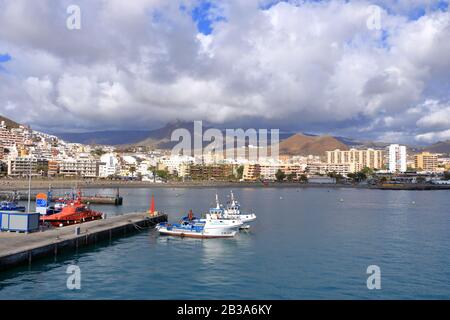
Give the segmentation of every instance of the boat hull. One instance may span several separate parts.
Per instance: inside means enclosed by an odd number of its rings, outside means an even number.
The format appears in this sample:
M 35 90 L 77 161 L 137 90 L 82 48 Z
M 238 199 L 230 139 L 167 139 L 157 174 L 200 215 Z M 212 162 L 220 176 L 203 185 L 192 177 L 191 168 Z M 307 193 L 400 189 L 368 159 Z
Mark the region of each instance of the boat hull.
M 55 227 L 62 227 L 76 224 L 80 224 L 86 222 L 103 219 L 102 218 L 102 216 L 91 216 L 93 217 L 88 217 L 80 219 L 70 219 L 62 220 L 58 219 L 58 220 L 45 219 L 41 219 L 42 222 L 48 223 Z
M 252 222 L 256 220 L 256 215 L 254 214 L 241 214 L 239 215 L 230 215 L 229 218 L 238 219 L 240 219 L 243 223 L 247 223 Z
M 174 226 L 160 225 L 155 228 L 161 235 L 165 235 L 182 237 L 199 238 L 227 238 L 236 236 L 237 231 L 236 229 L 224 228 L 218 229 L 220 228 L 201 228 L 203 227 L 189 228 L 180 227 Z
M 163 229 L 161 229 L 157 231 L 162 235 L 173 236 L 192 238 L 202 239 L 215 238 L 230 238 L 235 236 L 236 235 L 236 231 L 229 231 L 219 234 L 211 234 L 203 233 L 180 231 L 171 231 Z

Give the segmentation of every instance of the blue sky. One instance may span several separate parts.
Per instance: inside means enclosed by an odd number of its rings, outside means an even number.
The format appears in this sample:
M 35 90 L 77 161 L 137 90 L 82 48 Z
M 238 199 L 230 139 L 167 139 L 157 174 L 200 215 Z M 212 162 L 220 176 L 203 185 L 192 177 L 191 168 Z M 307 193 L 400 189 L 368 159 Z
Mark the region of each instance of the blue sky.
M 217 9 L 216 5 L 210 1 L 201 1 L 200 5 L 194 8 L 191 13 L 192 18 L 195 22 L 197 26 L 198 31 L 203 34 L 208 35 L 212 33 L 213 29 L 213 25 L 215 22 L 224 20 L 224 17 L 213 17 L 211 14 L 213 10 Z
M 11 56 L 10 55 L 6 53 L 7 54 L 0 54 L 0 63 L 2 63 L 7 62 L 11 60 Z

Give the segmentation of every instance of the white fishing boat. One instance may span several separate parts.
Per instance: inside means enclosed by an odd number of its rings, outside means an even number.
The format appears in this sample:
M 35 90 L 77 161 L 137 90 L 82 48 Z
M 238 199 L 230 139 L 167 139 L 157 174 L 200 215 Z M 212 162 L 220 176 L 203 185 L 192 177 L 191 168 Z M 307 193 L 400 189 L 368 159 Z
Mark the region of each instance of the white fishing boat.
M 227 205 L 228 206 L 224 209 L 224 213 L 223 217 L 227 219 L 239 219 L 242 221 L 245 226 L 246 229 L 250 226 L 247 224 L 256 220 L 256 215 L 253 213 L 245 213 L 241 212 L 240 207 L 240 203 L 236 200 L 232 191 L 231 192 L 231 196 L 230 200 Z
M 193 218 L 197 221 L 204 222 L 208 219 L 213 220 L 220 220 L 224 223 L 234 223 L 235 219 L 242 223 L 239 227 L 240 230 L 249 229 L 250 227 L 249 223 L 256 220 L 256 214 L 248 214 L 240 212 L 240 206 L 239 202 L 235 199 L 232 190 L 231 192 L 231 199 L 225 209 L 221 203 L 220 205 L 219 199 L 216 193 L 216 207 L 211 209 L 205 216 L 206 217 L 201 219 Z
M 234 237 L 243 223 L 237 219 L 224 219 L 220 217 L 223 213 L 223 209 L 218 210 L 214 208 L 202 219 L 195 218 L 190 210 L 188 217 L 184 217 L 180 223 L 173 223 L 173 224 L 165 222 L 157 225 L 156 229 L 160 234 L 185 237 L 200 238 L 223 238 Z

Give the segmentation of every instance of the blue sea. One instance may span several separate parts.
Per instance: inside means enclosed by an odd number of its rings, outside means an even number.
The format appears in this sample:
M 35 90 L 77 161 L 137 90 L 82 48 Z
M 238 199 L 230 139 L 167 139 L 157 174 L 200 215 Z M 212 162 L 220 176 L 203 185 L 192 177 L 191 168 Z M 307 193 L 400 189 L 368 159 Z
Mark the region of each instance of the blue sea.
M 238 188 L 233 190 L 245 210 L 256 213 L 258 218 L 249 231 L 243 231 L 234 239 L 185 239 L 160 236 L 153 230 L 147 230 L 69 254 L 34 262 L 31 266 L 25 266 L 0 273 L 0 299 L 446 299 L 450 298 L 450 191 L 392 191 L 336 188 Z M 157 209 L 168 213 L 170 221 L 176 221 L 191 209 L 198 215 L 213 205 L 215 194 L 225 201 L 230 190 L 223 188 L 186 189 L 159 188 L 155 189 L 121 189 L 125 204 L 121 207 L 103 206 L 92 206 L 111 215 L 148 209 L 151 194 L 155 193 Z M 81 269 L 81 290 L 68 290 L 66 283 L 68 278 L 67 269 L 72 264 Z M 379 266 L 381 273 L 381 290 L 367 289 L 367 268 L 371 265 Z M 114 194 L 115 190 L 88 190 L 87 193 L 106 193 Z

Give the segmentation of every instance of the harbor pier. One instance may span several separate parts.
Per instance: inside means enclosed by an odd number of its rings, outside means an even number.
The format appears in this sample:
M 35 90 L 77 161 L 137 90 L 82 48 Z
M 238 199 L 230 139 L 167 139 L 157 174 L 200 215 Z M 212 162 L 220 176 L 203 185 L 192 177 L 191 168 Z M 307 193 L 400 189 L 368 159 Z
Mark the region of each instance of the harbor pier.
M 30 264 L 34 261 L 42 258 L 54 256 L 71 251 L 75 251 L 79 248 L 84 247 L 98 243 L 98 242 L 128 235 L 128 234 L 140 231 L 144 228 L 154 227 L 157 223 L 167 221 L 167 214 L 158 214 L 151 216 L 147 213 L 130 213 L 118 216 L 109 216 L 105 219 L 93 221 L 75 225 L 27 234 L 19 233 L 0 232 L 0 271 L 22 265 Z
M 86 204 L 86 203 L 95 204 L 107 204 L 111 205 L 120 206 L 123 204 L 123 197 L 119 195 L 114 196 L 92 195 L 82 196 L 82 202 Z M 11 198 L 11 192 L 0 192 L 0 200 L 6 200 Z M 27 193 L 16 193 L 20 200 L 26 200 L 28 197 Z M 52 197 L 53 199 L 64 198 L 67 196 L 63 194 L 57 194 Z M 30 194 L 30 200 L 35 201 L 36 199 L 36 194 Z

